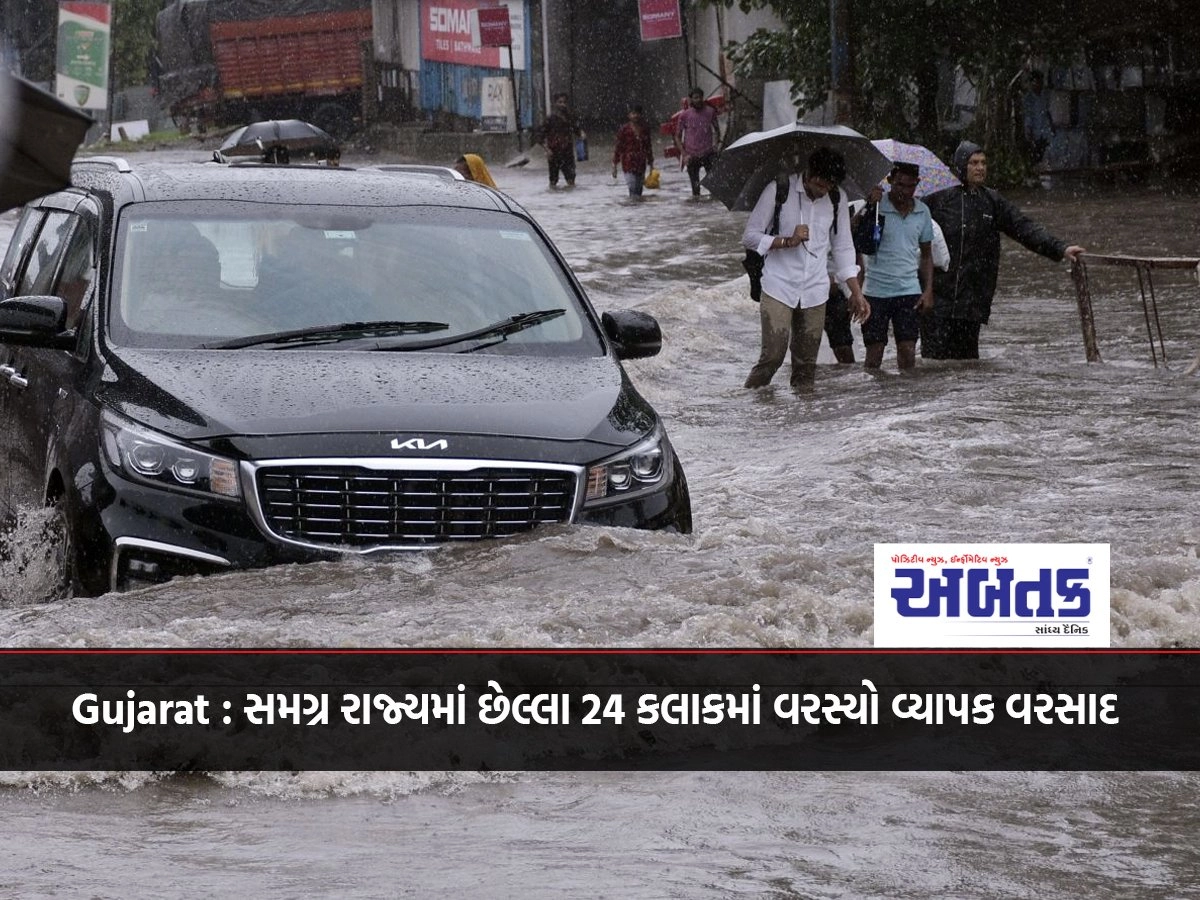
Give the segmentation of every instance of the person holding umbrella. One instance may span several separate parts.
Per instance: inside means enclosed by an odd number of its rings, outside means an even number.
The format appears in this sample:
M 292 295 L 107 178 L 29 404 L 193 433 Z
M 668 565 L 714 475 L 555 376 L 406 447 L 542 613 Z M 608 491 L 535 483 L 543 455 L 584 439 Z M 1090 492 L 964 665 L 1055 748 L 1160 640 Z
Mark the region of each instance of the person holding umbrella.
M 876 200 L 883 225 L 877 248 L 863 283 L 863 290 L 872 313 L 869 321 L 862 325 L 862 334 L 866 353 L 865 366 L 870 369 L 880 368 L 888 338 L 888 322 L 892 323 L 896 343 L 898 369 L 905 370 L 915 367 L 916 345 L 919 334 L 919 311 L 932 310 L 933 259 L 932 255 L 933 225 L 928 207 L 915 197 L 919 179 L 919 167 L 916 163 L 895 162 L 887 180 L 891 189 Z
M 949 269 L 934 274 L 934 307 L 931 315 L 921 316 L 921 357 L 933 359 L 979 359 L 979 331 L 989 320 L 998 274 L 1001 233 L 1005 234 L 1030 250 L 1057 262 L 1068 257 L 1073 263 L 1085 248 L 1065 243 L 1023 214 L 1014 204 L 986 185 L 987 158 L 982 146 L 963 140 L 956 150 L 952 161 L 963 183 L 928 195 L 925 199 L 935 222 L 942 227 L 951 255 Z
M 336 140 L 325 131 L 310 123 L 296 119 L 258 121 L 237 129 L 228 135 L 221 145 L 213 154 L 213 161 L 223 164 L 236 157 L 257 156 L 265 164 L 288 165 L 293 157 L 311 155 L 318 159 L 325 159 L 327 164 L 337 166 L 340 162 L 340 148 Z
M 815 381 L 816 360 L 823 332 L 826 301 L 829 293 L 828 257 L 832 252 L 834 280 L 849 287 L 851 312 L 855 321 L 863 322 L 871 315 L 856 278 L 859 271 L 852 239 L 847 203 L 832 201 L 846 172 L 843 156 L 825 145 L 813 150 L 802 173 L 789 175 L 787 194 L 778 208 L 778 228 L 774 227 L 777 191 L 775 183 L 766 185 L 748 219 L 743 235 L 743 246 L 764 256 L 760 310 L 762 341 L 761 355 L 746 379 L 745 388 L 757 388 L 769 384 L 790 349 L 792 365 L 790 381 L 793 390 L 809 390 Z

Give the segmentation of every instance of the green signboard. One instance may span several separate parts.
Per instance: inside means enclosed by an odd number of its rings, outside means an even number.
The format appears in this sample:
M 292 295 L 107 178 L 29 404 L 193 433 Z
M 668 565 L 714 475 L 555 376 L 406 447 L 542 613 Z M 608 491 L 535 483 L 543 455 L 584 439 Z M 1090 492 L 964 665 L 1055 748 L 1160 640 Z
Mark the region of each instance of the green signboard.
M 111 9 L 108 3 L 96 2 L 69 2 L 59 2 L 59 20 L 57 36 L 57 68 L 56 93 L 61 100 L 78 108 L 94 110 L 107 108 L 108 102 L 108 81 Z

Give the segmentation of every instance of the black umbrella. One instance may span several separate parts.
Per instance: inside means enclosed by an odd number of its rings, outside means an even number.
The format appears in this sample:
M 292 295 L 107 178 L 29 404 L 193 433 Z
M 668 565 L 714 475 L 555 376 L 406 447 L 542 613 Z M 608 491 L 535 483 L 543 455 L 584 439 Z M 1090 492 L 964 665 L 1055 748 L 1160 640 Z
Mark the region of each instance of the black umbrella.
M 865 197 L 865 192 L 889 174 L 892 162 L 863 135 L 845 126 L 821 126 L 796 123 L 767 131 L 747 134 L 726 148 L 701 184 L 731 210 L 752 210 L 763 191 L 781 170 L 791 173 L 803 168 L 809 154 L 818 147 L 826 146 L 842 154 L 845 160 L 847 174 L 841 185 L 843 194 L 850 200 Z
M 21 78 L 0 71 L 0 199 L 0 211 L 9 210 L 69 185 L 71 161 L 92 122 L 89 117 Z
M 332 136 L 318 127 L 301 119 L 261 121 L 239 128 L 228 136 L 217 152 L 221 157 L 260 156 L 268 161 L 285 162 L 293 155 L 309 153 L 319 157 L 327 157 L 339 154 L 338 143 Z

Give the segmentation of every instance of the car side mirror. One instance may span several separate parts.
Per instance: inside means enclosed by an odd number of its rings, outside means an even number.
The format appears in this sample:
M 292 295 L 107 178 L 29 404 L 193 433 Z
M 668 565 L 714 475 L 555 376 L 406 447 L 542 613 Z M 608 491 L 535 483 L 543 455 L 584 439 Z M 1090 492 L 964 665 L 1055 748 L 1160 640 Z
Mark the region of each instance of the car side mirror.
M 604 330 L 612 343 L 618 359 L 632 359 L 650 357 L 658 354 L 661 348 L 662 338 L 660 326 L 654 317 L 646 313 L 634 310 L 617 310 L 603 313 L 601 318 Z
M 0 301 L 0 343 L 57 349 L 67 349 L 75 346 L 75 332 L 66 330 L 67 303 L 61 298 L 54 296 L 22 296 Z

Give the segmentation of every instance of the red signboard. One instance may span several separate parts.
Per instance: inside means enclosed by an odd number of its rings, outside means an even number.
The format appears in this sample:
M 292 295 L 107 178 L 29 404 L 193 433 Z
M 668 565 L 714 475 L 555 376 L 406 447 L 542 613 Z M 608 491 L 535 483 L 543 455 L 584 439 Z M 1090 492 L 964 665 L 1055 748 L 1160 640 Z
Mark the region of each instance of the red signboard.
M 68 12 L 106 24 L 110 23 L 111 13 L 111 5 L 107 2 L 80 2 L 80 0 L 63 0 L 59 4 L 60 9 L 64 9 Z
M 481 47 L 502 47 L 510 45 L 512 41 L 509 12 L 508 7 L 481 8 L 477 10 L 479 43 Z
M 497 10 L 510 15 L 510 38 L 513 48 L 514 63 L 517 69 L 524 69 L 523 4 L 518 0 L 511 0 L 507 3 L 480 8 L 479 0 L 421 0 L 421 56 L 425 60 L 494 68 L 508 68 L 508 52 L 498 46 L 476 45 L 471 22 L 478 21 L 482 32 L 482 19 L 475 16 L 496 15 Z
M 646 41 L 682 37 L 682 21 L 679 0 L 639 0 L 639 18 L 641 30 L 641 40 Z

